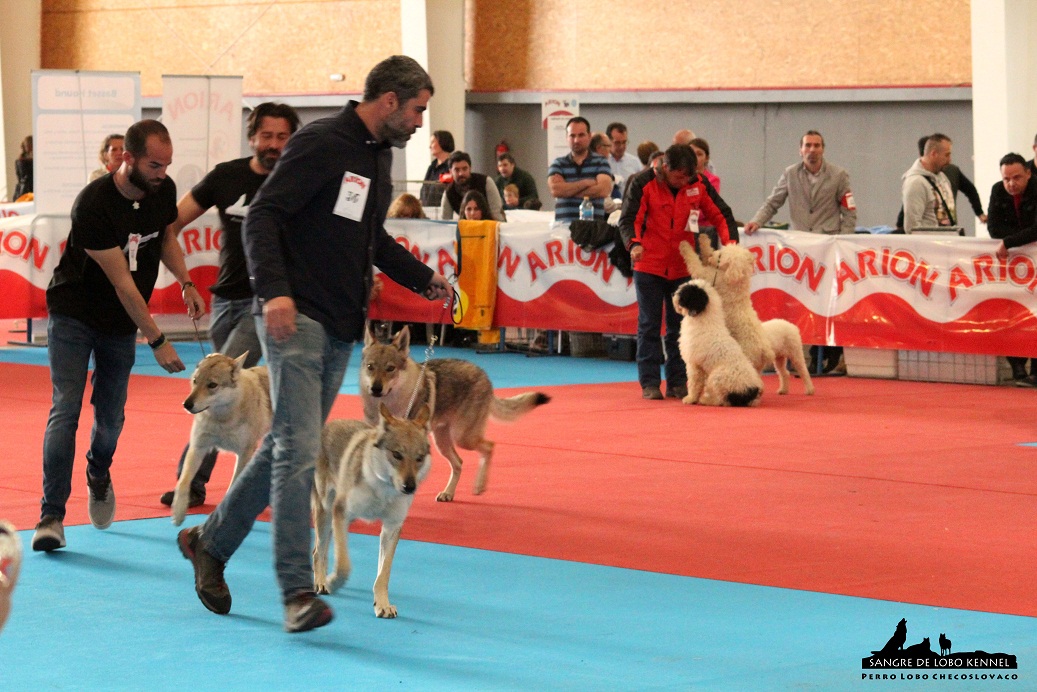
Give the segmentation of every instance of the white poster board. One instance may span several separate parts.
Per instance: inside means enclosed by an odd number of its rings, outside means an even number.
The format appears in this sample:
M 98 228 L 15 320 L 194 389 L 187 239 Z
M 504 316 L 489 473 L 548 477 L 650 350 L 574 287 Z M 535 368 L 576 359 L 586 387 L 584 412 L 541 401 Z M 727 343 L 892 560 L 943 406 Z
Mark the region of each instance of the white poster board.
M 34 149 L 34 199 L 38 214 L 68 214 L 77 195 L 89 180 L 90 173 L 101 165 L 97 155 L 105 136 L 114 133 L 125 133 L 129 126 L 141 119 L 140 74 L 135 72 L 93 72 L 58 70 L 34 70 L 32 74 Z
M 574 97 L 567 98 L 545 97 L 542 101 L 542 126 L 547 132 L 547 164 L 548 168 L 557 158 L 570 154 L 570 149 L 567 141 L 566 124 L 571 118 L 579 115 L 579 106 L 578 99 Z
M 242 76 L 193 76 L 163 75 L 162 120 L 170 132 L 174 151 L 173 163 L 167 172 L 177 185 L 178 195 L 182 195 L 193 188 L 215 165 L 241 156 Z

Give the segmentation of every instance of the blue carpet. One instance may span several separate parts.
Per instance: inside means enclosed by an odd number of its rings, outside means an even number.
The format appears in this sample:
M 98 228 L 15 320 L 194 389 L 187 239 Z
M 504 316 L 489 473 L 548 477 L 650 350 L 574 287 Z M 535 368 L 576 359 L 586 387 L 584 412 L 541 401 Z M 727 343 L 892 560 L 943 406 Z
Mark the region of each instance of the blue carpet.
M 474 350 L 438 346 L 433 353 L 435 358 L 460 358 L 474 362 L 486 370 L 495 388 L 505 388 L 624 382 L 637 381 L 636 363 L 631 362 L 561 356 L 541 357 L 530 357 L 520 353 L 478 353 Z M 155 361 L 151 351 L 145 344 L 138 345 L 133 374 L 142 375 L 189 378 L 198 362 L 203 356 L 201 347 L 195 342 L 175 342 L 175 347 L 188 370 L 171 376 L 162 370 Z M 12 347 L 0 349 L 0 362 L 48 366 L 47 349 L 36 347 Z M 358 394 L 360 347 L 356 345 L 341 390 L 341 394 Z M 414 345 L 411 356 L 420 364 L 425 358 L 425 345 Z M 211 347 L 207 342 L 204 353 L 211 353 Z
M 979 649 L 1017 654 L 1021 678 L 1014 683 L 944 682 L 955 689 L 1035 689 L 1032 663 L 1037 655 L 1037 627 L 1031 618 L 962 611 L 728 583 L 407 541 L 399 546 L 389 593 L 401 616 L 395 620 L 377 620 L 370 605 L 378 539 L 358 534 L 351 537 L 354 574 L 344 589 L 330 598 L 337 618 L 324 629 L 297 635 L 285 635 L 271 564 L 269 525 L 258 523 L 226 570 L 235 601 L 231 616 L 213 616 L 196 599 L 190 565 L 178 554 L 168 518 L 117 523 L 105 533 L 86 526 L 67 528 L 68 548 L 50 555 L 27 554 L 11 619 L 0 637 L 0 689 L 173 690 L 195 689 L 516 690 L 694 689 L 699 690 L 856 689 L 861 683 L 860 659 L 884 644 L 901 617 L 908 620 L 908 644 L 946 631 L 959 651 Z

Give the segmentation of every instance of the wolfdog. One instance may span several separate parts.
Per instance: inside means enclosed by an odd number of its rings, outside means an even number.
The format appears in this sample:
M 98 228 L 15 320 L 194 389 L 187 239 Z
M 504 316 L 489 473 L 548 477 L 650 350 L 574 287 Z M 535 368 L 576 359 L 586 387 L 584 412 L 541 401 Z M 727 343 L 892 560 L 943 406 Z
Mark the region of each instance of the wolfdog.
M 370 425 L 376 423 L 379 403 L 384 403 L 394 416 L 407 416 L 410 405 L 428 402 L 432 413 L 431 428 L 436 446 L 451 464 L 451 475 L 446 487 L 437 497 L 437 501 L 448 502 L 453 500 L 462 469 L 462 461 L 455 448 L 455 444 L 463 449 L 479 451 L 480 464 L 474 487 L 474 495 L 485 491 L 495 443 L 485 438 L 485 428 L 489 416 L 507 422 L 515 420 L 527 412 L 550 401 L 550 397 L 540 392 L 529 392 L 502 399 L 495 397 L 491 383 L 485 371 L 470 362 L 457 359 L 430 359 L 425 370 L 409 357 L 409 327 L 405 326 L 389 343 L 380 343 L 370 332 L 366 333 L 360 372 L 360 392 L 363 400 L 365 419 Z
M 316 536 L 313 552 L 314 586 L 317 593 L 331 593 L 347 580 L 351 571 L 347 542 L 349 525 L 354 519 L 381 520 L 378 573 L 373 587 L 375 615 L 381 618 L 395 618 L 398 610 L 389 602 L 388 586 L 395 550 L 416 489 L 430 469 L 428 432 L 429 408 L 423 403 L 413 420 L 393 417 L 383 403 L 377 427 L 358 420 L 331 420 L 323 428 L 321 451 L 317 463 L 311 502 Z M 335 565 L 333 575 L 328 579 L 328 556 L 332 534 L 335 542 Z
M 215 448 L 231 452 L 237 456 L 231 484 L 252 456 L 263 437 L 270 428 L 272 418 L 268 372 L 265 366 L 242 369 L 248 351 L 235 359 L 215 352 L 202 359 L 192 377 L 192 389 L 184 404 L 184 408 L 194 415 L 188 451 L 175 490 L 172 506 L 173 524 L 182 524 L 188 505 L 191 482 L 206 453 Z

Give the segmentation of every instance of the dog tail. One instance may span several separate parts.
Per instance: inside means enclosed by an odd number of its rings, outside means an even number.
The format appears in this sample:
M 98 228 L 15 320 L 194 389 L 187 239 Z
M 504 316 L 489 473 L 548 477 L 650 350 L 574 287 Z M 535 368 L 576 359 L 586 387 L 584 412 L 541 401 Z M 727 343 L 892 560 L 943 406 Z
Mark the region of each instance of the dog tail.
M 729 405 L 733 407 L 746 407 L 751 405 L 761 395 L 761 389 L 757 387 L 753 387 L 739 392 L 731 392 L 727 394 L 727 400 Z
M 491 406 L 491 414 L 495 419 L 506 422 L 511 422 L 537 407 L 549 402 L 551 397 L 540 392 L 529 392 L 504 399 L 495 397 Z

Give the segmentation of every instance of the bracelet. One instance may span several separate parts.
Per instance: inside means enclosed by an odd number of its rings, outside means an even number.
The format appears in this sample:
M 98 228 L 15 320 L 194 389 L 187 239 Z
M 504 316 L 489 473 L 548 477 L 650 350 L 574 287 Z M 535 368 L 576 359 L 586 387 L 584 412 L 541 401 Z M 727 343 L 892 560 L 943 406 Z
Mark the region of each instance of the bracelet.
M 163 346 L 167 343 L 167 339 L 163 332 L 153 341 L 148 342 L 149 347 L 153 350 L 157 350 Z
M 192 288 L 195 287 L 195 283 L 192 281 L 188 281 L 183 283 L 181 287 L 182 293 L 188 288 Z

